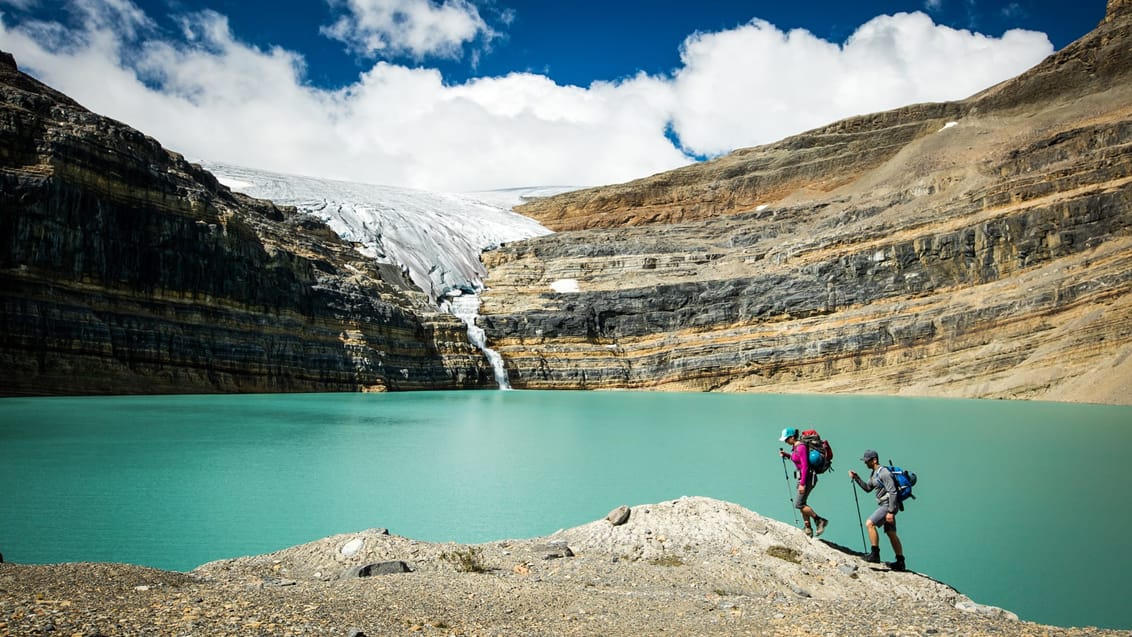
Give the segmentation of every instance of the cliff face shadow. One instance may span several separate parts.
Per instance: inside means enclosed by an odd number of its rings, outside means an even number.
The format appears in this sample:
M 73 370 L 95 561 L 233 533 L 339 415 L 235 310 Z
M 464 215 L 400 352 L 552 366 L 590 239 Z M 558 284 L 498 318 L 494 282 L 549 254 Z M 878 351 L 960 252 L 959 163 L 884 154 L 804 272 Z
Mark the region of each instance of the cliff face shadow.
M 905 571 L 894 571 L 886 567 L 880 566 L 870 566 L 869 568 L 874 571 L 879 572 L 904 573 L 910 575 L 914 575 L 928 580 L 946 587 L 959 594 L 963 594 L 959 590 L 947 583 L 934 578 L 926 574 L 909 569 Z M 822 539 L 817 541 L 819 541 L 827 546 L 844 554 L 858 558 L 863 558 L 865 553 L 837 543 L 827 540 Z
M 850 555 L 856 557 L 862 557 L 864 553 L 834 542 L 824 539 L 820 539 L 819 541 L 827 546 L 847 555 Z

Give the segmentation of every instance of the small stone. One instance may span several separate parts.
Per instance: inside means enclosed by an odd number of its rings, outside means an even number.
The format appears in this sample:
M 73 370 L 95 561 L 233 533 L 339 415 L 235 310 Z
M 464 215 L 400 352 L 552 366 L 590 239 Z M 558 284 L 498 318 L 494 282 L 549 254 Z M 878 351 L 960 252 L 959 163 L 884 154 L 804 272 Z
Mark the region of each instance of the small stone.
M 565 541 L 553 541 L 544 546 L 543 550 L 548 552 L 543 556 L 545 560 L 574 557 L 574 552 L 570 549 Z
M 631 513 L 631 509 L 625 505 L 621 505 L 609 513 L 606 518 L 613 526 L 619 526 L 624 524 L 629 520 Z
M 354 538 L 342 546 L 340 550 L 341 555 L 345 557 L 350 557 L 358 553 L 364 546 L 364 538 Z
M 958 602 L 955 606 L 958 610 L 990 617 L 1002 618 L 1014 621 L 1020 620 L 1016 614 L 998 607 L 981 604 L 968 600 Z

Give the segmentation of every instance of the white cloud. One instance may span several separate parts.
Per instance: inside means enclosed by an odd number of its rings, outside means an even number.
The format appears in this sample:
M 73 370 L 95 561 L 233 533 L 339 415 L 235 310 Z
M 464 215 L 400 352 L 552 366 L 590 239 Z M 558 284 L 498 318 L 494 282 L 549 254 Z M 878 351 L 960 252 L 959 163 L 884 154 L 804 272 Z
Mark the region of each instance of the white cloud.
M 0 48 L 13 53 L 21 67 L 95 111 L 126 122 L 186 156 L 280 172 L 429 189 L 466 190 L 538 185 L 593 185 L 620 182 L 680 166 L 690 161 L 664 134 L 670 125 L 686 148 L 710 155 L 768 142 L 849 116 L 919 101 L 959 99 L 1020 72 L 1053 51 L 1045 35 L 1015 30 L 996 39 L 936 25 L 924 14 L 902 14 L 870 20 L 841 47 L 802 31 L 784 32 L 758 21 L 732 30 L 691 35 L 683 46 L 683 66 L 670 77 L 640 75 L 616 82 L 595 82 L 586 87 L 559 85 L 543 75 L 522 72 L 447 85 L 438 71 L 379 62 L 346 88 L 326 91 L 308 83 L 302 55 L 281 48 L 259 49 L 235 39 L 224 16 L 208 11 L 183 18 L 184 41 L 156 39 L 147 19 L 127 0 L 80 0 L 92 16 L 78 32 L 58 24 L 9 24 L 7 15 L 0 17 Z
M 338 19 L 334 24 L 323 27 L 322 33 L 345 43 L 355 50 L 369 57 L 387 57 L 404 53 L 420 60 L 428 56 L 459 57 L 464 44 L 473 41 L 482 35 L 489 39 L 495 35 L 493 31 L 481 17 L 476 6 L 465 0 L 444 0 L 439 4 L 434 4 L 433 0 L 332 0 L 331 5 L 346 6 L 349 14 Z
M 937 25 L 924 13 L 877 17 L 862 26 L 841 46 L 824 41 L 803 30 L 784 32 L 761 20 L 725 32 L 692 35 L 683 43 L 682 66 L 672 82 L 679 104 L 674 108 L 676 130 L 687 148 L 701 154 L 719 154 L 739 146 L 769 142 L 849 116 L 885 110 L 912 103 L 961 99 L 1025 70 L 1053 51 L 1045 34 L 1014 30 L 998 39 Z

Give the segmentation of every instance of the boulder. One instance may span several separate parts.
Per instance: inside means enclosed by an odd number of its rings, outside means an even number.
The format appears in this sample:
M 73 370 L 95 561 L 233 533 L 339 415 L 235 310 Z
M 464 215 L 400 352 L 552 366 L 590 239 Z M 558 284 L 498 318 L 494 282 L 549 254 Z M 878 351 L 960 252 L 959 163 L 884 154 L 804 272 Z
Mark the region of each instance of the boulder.
M 403 561 L 396 560 L 392 561 L 377 562 L 350 568 L 345 571 L 340 579 L 362 578 L 374 576 L 413 572 L 408 564 Z
M 606 518 L 612 526 L 619 526 L 625 524 L 629 519 L 632 510 L 627 505 L 621 505 L 609 513 Z

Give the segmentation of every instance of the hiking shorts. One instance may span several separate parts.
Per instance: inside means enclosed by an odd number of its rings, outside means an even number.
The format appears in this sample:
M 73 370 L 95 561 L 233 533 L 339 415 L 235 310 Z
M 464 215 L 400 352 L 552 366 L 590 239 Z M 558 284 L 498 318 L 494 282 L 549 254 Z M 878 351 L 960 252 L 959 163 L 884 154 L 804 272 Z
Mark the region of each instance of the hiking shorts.
M 888 511 L 888 505 L 880 505 L 868 519 L 876 528 L 881 528 L 886 532 L 896 532 L 896 519 L 894 514 L 893 522 L 890 523 L 886 522 L 886 518 Z
M 807 501 L 808 497 L 816 485 L 817 481 L 817 475 L 811 472 L 807 481 L 808 483 L 805 490 L 799 493 L 796 491 L 794 503 L 795 508 L 800 510 L 807 506 Z

